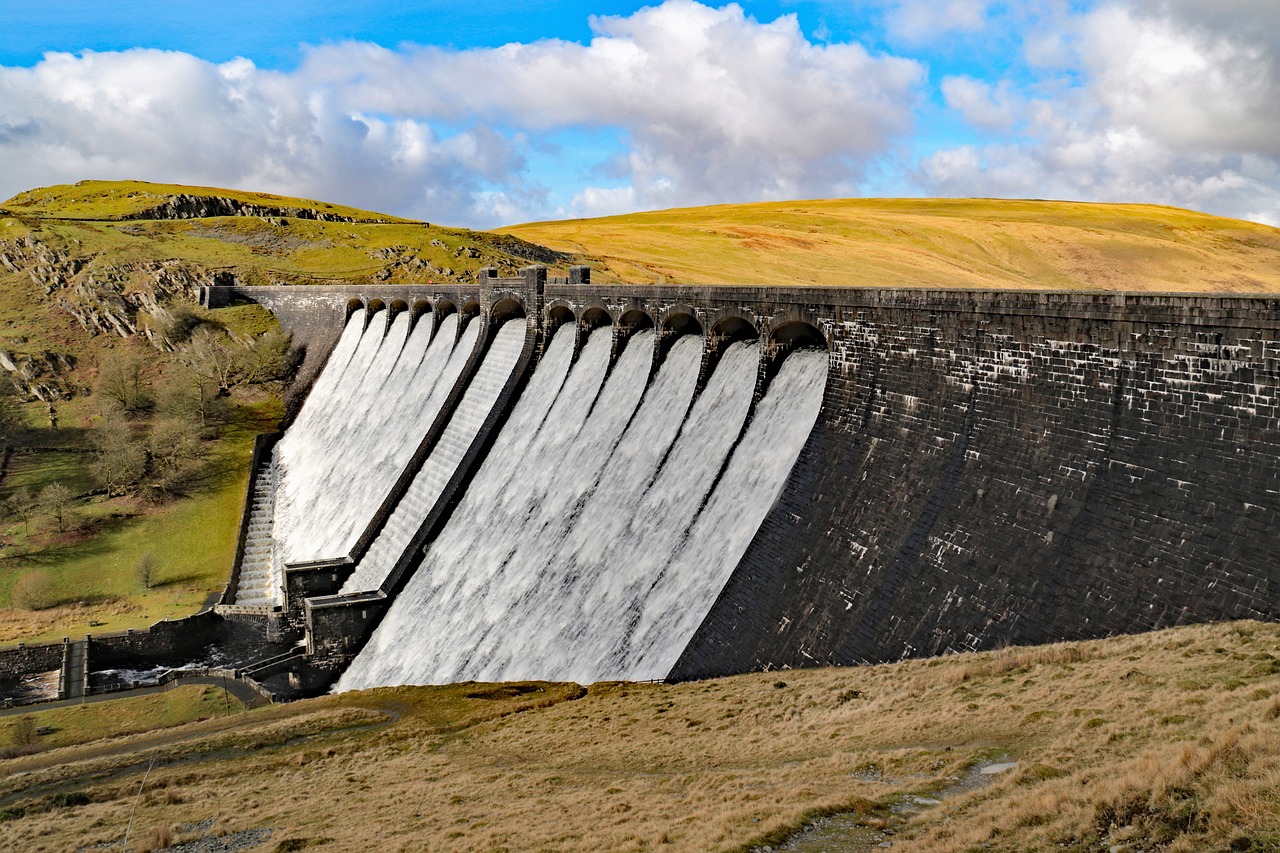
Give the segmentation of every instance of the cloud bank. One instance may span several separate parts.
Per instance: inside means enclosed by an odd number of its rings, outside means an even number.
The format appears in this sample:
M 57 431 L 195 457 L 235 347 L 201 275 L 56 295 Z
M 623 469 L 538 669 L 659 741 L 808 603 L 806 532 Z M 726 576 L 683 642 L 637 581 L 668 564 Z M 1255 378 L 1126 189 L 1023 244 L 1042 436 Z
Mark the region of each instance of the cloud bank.
M 553 40 L 461 51 L 412 47 L 394 51 L 370 44 L 348 43 L 312 48 L 299 68 L 287 73 L 261 70 L 245 59 L 215 65 L 186 54 L 142 49 L 115 53 L 51 54 L 31 69 L 0 68 L 0 193 L 10 194 L 33 185 L 82 179 L 136 177 L 234 186 L 313 196 L 444 221 L 491 224 L 504 219 L 548 213 L 545 187 L 526 168 L 531 151 L 557 147 L 557 134 L 576 128 L 613 128 L 625 142 L 592 172 L 613 180 L 583 183 L 569 212 L 586 214 L 668 205 L 853 193 L 867 164 L 912 127 L 913 91 L 924 75 L 918 62 L 872 55 L 858 44 L 815 45 L 803 37 L 794 16 L 758 23 L 733 4 L 717 10 L 686 0 L 670 0 L 630 16 L 593 19 L 594 37 L 588 45 Z
M 1011 76 L 996 83 L 958 75 L 941 81 L 946 104 L 973 127 L 994 132 L 985 143 L 942 148 L 921 160 L 919 181 L 928 191 L 946 195 L 1018 195 L 1108 201 L 1139 201 L 1177 205 L 1280 225 L 1280 6 L 1269 0 L 1239 0 L 1231 4 L 1206 4 L 1189 0 L 1135 0 L 1131 3 L 1106 2 L 1082 13 L 1053 13 L 1031 21 L 1024 41 L 1026 62 L 1036 76 L 1018 81 Z
M 31 68 L 0 67 L 0 198 L 37 185 L 96 178 L 133 178 L 238 187 L 322 198 L 442 222 L 484 227 L 521 220 L 733 201 L 859 195 L 870 185 L 900 194 L 1038 197 L 1167 203 L 1280 224 L 1280 6 L 1271 0 L 1208 4 L 1192 0 L 1052 0 L 855 0 L 876 10 L 878 52 L 848 38 L 808 38 L 795 14 L 759 22 L 734 3 L 718 8 L 687 0 L 667 0 L 624 17 L 594 17 L 589 43 L 550 40 L 466 50 L 344 42 L 309 48 L 298 68 L 269 71 L 244 58 L 215 64 L 185 53 L 154 50 L 49 55 Z M 999 53 L 1011 59 L 995 72 L 970 69 L 955 58 Z M 956 131 L 932 134 L 928 122 L 942 113 Z

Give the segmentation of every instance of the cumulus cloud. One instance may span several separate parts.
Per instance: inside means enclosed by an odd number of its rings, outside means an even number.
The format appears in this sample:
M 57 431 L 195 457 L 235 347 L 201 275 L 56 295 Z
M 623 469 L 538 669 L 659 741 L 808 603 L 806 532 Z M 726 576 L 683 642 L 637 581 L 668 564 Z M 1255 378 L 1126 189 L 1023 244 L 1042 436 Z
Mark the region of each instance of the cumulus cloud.
M 453 118 L 477 114 L 499 122 L 537 130 L 569 126 L 624 128 L 631 143 L 625 166 L 636 204 L 645 206 L 791 197 L 854 187 L 868 161 L 884 151 L 889 140 L 911 129 L 914 87 L 922 80 L 922 67 L 910 60 L 874 56 L 858 44 L 817 45 L 806 40 L 793 15 L 762 24 L 746 16 L 737 4 L 718 9 L 685 0 L 672 0 L 625 17 L 593 18 L 594 37 L 588 45 L 551 40 L 457 53 L 433 49 L 391 51 L 368 45 L 345 44 L 318 48 L 311 53 L 299 73 L 343 92 L 347 99 L 387 111 L 405 110 Z
M 0 135 L 0 191 L 6 195 L 36 185 L 92 178 L 136 178 L 241 187 L 364 203 L 380 209 L 415 213 L 452 212 L 471 217 L 479 213 L 479 195 L 486 180 L 500 181 L 518 171 L 522 161 L 509 139 L 480 127 L 442 137 L 426 122 L 409 116 L 389 117 L 350 109 L 331 89 L 308 85 L 296 76 L 265 71 L 242 59 L 215 65 L 183 53 L 136 49 L 117 53 L 50 54 L 32 69 L 0 68 L 0 128 L 12 129 Z
M 1130 4 L 1107 3 L 1065 19 L 1052 47 L 1046 49 L 1042 31 L 1028 33 L 1028 60 L 1034 63 L 1049 59 L 1080 81 L 1045 98 L 1031 85 L 1009 97 L 1007 80 L 997 86 L 958 77 L 943 82 L 947 104 L 975 127 L 988 132 L 1018 128 L 984 145 L 970 145 L 936 152 L 921 160 L 921 180 L 928 191 L 940 194 L 1042 196 L 1096 200 L 1166 203 L 1267 222 L 1280 220 L 1280 88 L 1280 8 L 1270 0 L 1240 0 L 1224 15 L 1218 5 L 1179 0 L 1134 0 Z
M 297 70 L 270 72 L 242 59 L 216 65 L 182 53 L 138 49 L 115 53 L 51 54 L 32 68 L 0 68 L 0 194 L 35 185 L 91 177 L 136 177 L 252 188 L 322 197 L 441 221 L 483 225 L 548 214 L 548 189 L 526 175 L 528 152 L 569 128 L 617 128 L 624 150 L 607 152 L 618 186 L 581 189 L 572 204 L 585 213 L 617 208 L 853 193 L 868 164 L 912 128 L 913 98 L 924 73 L 917 62 L 872 54 L 858 44 L 813 44 L 802 34 L 794 15 L 758 23 L 736 5 L 714 8 L 686 0 L 671 0 L 626 17 L 594 17 L 590 44 L 550 40 L 463 51 L 408 46 L 393 50 L 360 42 L 311 47 Z
M 885 7 L 885 25 L 891 37 L 910 44 L 919 44 L 934 41 L 955 32 L 976 32 L 987 26 L 989 9 L 994 4 L 989 0 L 890 0 Z

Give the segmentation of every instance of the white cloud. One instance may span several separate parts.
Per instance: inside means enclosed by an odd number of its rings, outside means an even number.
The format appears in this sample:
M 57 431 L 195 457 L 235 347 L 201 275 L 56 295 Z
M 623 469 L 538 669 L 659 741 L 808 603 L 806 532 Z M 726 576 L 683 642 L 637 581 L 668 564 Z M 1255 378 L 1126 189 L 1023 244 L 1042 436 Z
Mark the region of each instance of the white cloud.
M 360 42 L 310 48 L 300 68 L 287 73 L 261 70 L 245 59 L 214 65 L 186 54 L 138 49 L 115 53 L 51 54 L 33 68 L 0 68 L 0 195 L 51 182 L 128 177 L 235 186 L 325 198 L 447 222 L 483 225 L 548 214 L 547 188 L 525 176 L 526 153 L 567 128 L 617 128 L 626 150 L 601 152 L 624 166 L 625 192 L 582 189 L 573 203 L 583 213 L 623 202 L 641 207 L 853 193 L 867 165 L 912 128 L 912 108 L 923 68 L 913 61 L 873 55 L 857 44 L 813 44 L 806 39 L 793 16 L 757 23 L 735 4 L 716 9 L 686 0 L 669 0 L 626 17 L 595 17 L 589 45 L 553 40 L 461 51 L 416 47 L 391 50 Z
M 989 145 L 938 151 L 921 161 L 922 184 L 932 193 L 1030 196 L 1165 203 L 1272 223 L 1280 214 L 1280 66 L 1278 62 L 1280 7 L 1270 0 L 1238 0 L 1231 15 L 1213 12 L 1218 6 L 1181 0 L 1135 0 L 1127 5 L 1115 1 L 1058 21 L 1061 27 L 1051 50 L 1045 47 L 1042 28 L 1029 30 L 1027 49 L 1034 64 L 1044 61 L 1078 75 L 1079 83 L 1047 97 L 1036 91 L 1042 79 L 1011 92 L 1009 80 L 997 84 L 952 77 L 942 83 L 948 106 L 982 131 L 1019 128 Z M 971 172 L 956 166 L 961 163 L 973 164 Z
M 891 37 L 912 44 L 921 44 L 935 41 L 950 34 L 958 32 L 977 32 L 986 27 L 992 0 L 890 0 L 885 11 L 885 25 Z
M 1008 82 L 1004 80 L 996 86 L 967 76 L 953 76 L 944 78 L 941 87 L 946 104 L 961 113 L 965 120 L 978 127 L 989 130 L 1008 130 L 1015 122 L 1015 109 Z
M 753 21 L 735 4 L 716 9 L 686 0 L 672 0 L 629 16 L 593 18 L 594 39 L 587 45 L 551 40 L 457 53 L 435 49 L 395 52 L 366 45 L 345 44 L 315 49 L 299 73 L 342 91 L 350 103 L 370 104 L 382 111 L 408 111 L 456 119 L 475 114 L 537 131 L 567 126 L 622 127 L 632 143 L 627 161 L 636 204 L 644 206 L 790 197 L 854 187 L 868 161 L 884 151 L 889 140 L 910 130 L 914 88 L 922 78 L 922 67 L 909 60 L 873 56 L 857 44 L 818 45 L 807 41 L 793 15 L 766 24 Z

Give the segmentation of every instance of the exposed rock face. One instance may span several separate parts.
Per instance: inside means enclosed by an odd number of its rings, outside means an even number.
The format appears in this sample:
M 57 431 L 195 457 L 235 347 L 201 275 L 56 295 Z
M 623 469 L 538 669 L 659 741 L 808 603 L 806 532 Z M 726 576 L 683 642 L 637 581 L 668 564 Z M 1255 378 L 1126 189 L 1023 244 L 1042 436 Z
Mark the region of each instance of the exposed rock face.
M 388 222 L 392 220 L 349 217 L 308 208 L 281 206 L 264 206 L 223 197 L 180 194 L 173 196 L 155 207 L 120 216 L 120 220 L 190 219 L 228 216 L 283 217 L 345 223 L 366 222 Z
M 172 318 L 163 305 L 180 301 L 195 302 L 201 285 L 212 283 L 213 273 L 182 261 L 136 261 L 114 264 L 99 254 L 80 258 L 53 244 L 28 235 L 13 241 L 0 241 L 0 267 L 11 274 L 24 274 L 41 289 L 44 301 L 70 314 L 88 334 L 127 337 L 142 334 L 158 349 L 170 352 L 174 347 L 162 330 Z M 74 396 L 78 390 L 70 374 L 75 368 L 74 358 L 52 351 L 13 353 L 0 350 L 0 366 L 19 390 L 27 396 L 42 400 L 57 400 Z M 161 322 L 145 323 L 144 314 Z

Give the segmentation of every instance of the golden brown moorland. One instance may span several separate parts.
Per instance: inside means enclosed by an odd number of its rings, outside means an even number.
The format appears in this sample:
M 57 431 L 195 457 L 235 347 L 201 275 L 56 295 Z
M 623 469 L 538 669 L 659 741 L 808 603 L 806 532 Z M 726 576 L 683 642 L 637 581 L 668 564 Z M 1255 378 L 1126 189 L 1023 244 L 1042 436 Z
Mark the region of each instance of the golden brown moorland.
M 130 850 L 210 834 L 259 838 L 265 850 L 612 850 L 741 851 L 779 843 L 822 815 L 839 815 L 844 850 L 874 849 L 886 839 L 901 851 L 1280 850 L 1280 626 L 1248 622 L 1183 628 L 1107 640 L 943 657 L 881 666 L 759 673 L 685 684 L 514 684 L 380 689 L 276 706 L 114 740 L 95 740 L 2 762 L 0 848 L 47 852 L 121 843 L 132 816 Z M 1015 765 L 997 775 L 975 773 L 992 762 Z
M 1057 289 L 1242 293 L 1280 291 L 1280 228 L 1173 208 L 1150 205 L 978 199 L 832 199 L 709 206 L 579 220 L 532 223 L 500 230 L 559 251 L 570 252 L 596 267 L 600 281 L 902 287 Z

